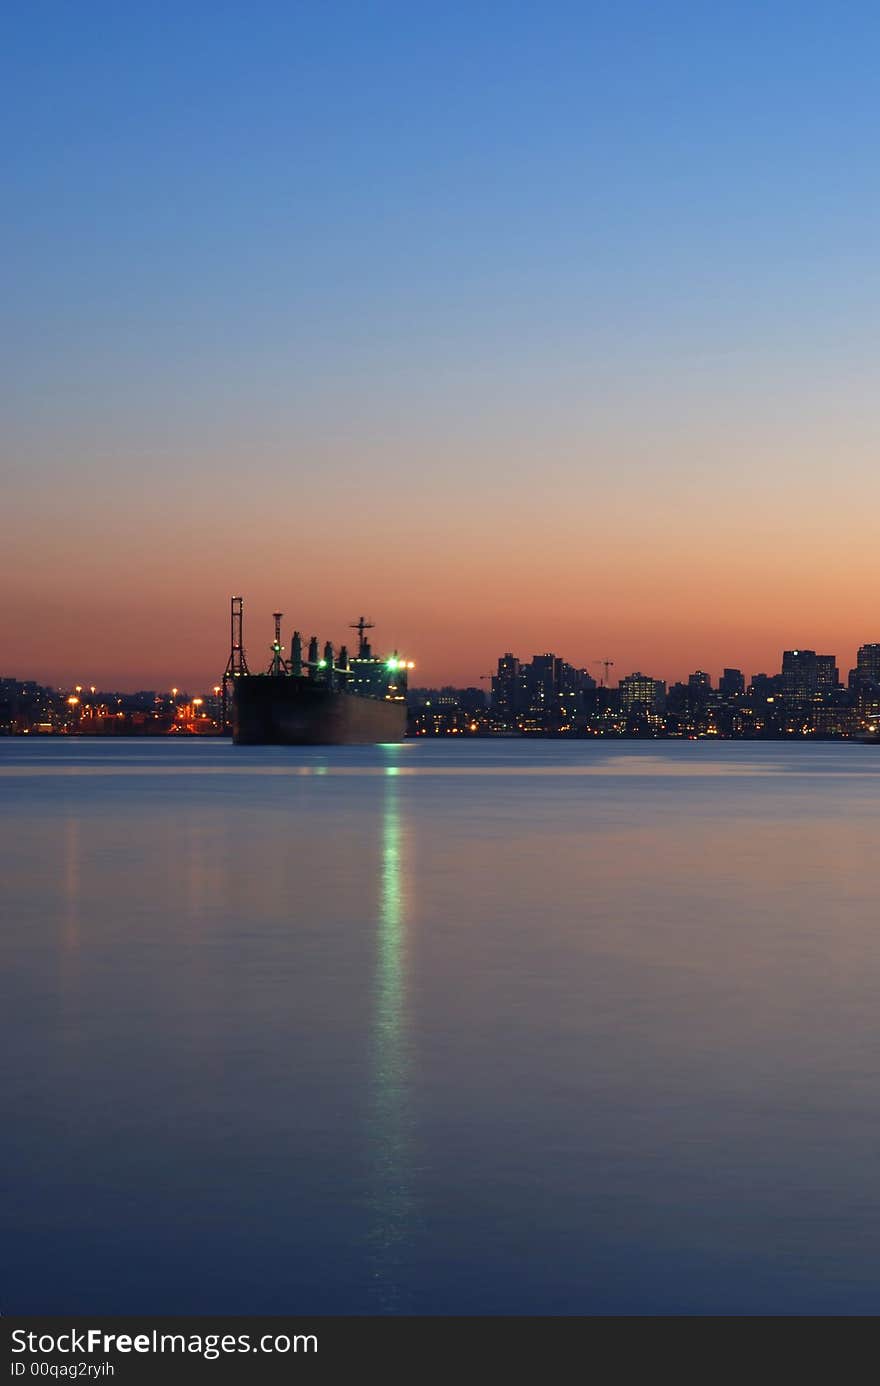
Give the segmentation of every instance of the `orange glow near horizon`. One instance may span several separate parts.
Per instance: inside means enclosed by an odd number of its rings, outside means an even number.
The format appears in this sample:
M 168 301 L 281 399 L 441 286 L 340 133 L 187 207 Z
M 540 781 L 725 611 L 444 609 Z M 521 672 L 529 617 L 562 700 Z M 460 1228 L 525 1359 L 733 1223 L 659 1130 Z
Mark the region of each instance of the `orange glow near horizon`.
M 636 669 L 670 682 L 702 667 L 716 680 L 724 666 L 774 673 L 784 648 L 805 647 L 836 654 L 844 679 L 860 643 L 878 640 L 874 506 L 854 504 L 845 487 L 788 495 L 784 487 L 732 490 L 727 480 L 584 477 L 556 485 L 552 477 L 516 480 L 496 494 L 497 463 L 492 484 L 479 483 L 452 506 L 442 503 L 443 486 L 432 472 L 418 494 L 392 493 L 384 513 L 361 523 L 333 504 L 327 480 L 304 506 L 290 487 L 289 506 L 251 507 L 236 543 L 235 502 L 225 512 L 215 500 L 129 507 L 117 494 L 113 523 L 74 497 L 58 506 L 49 560 L 35 564 L 30 557 L 39 509 L 11 540 L 13 573 L 4 674 L 66 687 L 208 689 L 216 683 L 228 656 L 229 593 L 242 591 L 245 599 L 245 647 L 252 670 L 269 666 L 273 609 L 283 610 L 283 643 L 288 646 L 293 628 L 351 647 L 357 636 L 348 627 L 362 612 L 375 622 L 376 652 L 396 650 L 415 663 L 414 684 L 479 685 L 507 649 L 524 659 L 548 650 L 602 677 L 601 660 L 613 659 L 610 682 Z M 322 531 L 322 498 L 327 507 L 329 542 Z
M 72 436 L 54 461 L 51 486 L 41 472 L 21 472 L 14 488 L 16 524 L 7 544 L 8 589 L 5 673 L 58 685 L 205 690 L 217 682 L 228 657 L 230 593 L 245 597 L 245 646 L 252 669 L 269 666 L 273 610 L 283 610 L 282 640 L 288 647 L 292 630 L 352 646 L 360 613 L 375 621 L 375 649 L 415 661 L 414 684 L 477 685 L 507 649 L 524 659 L 548 650 L 601 676 L 600 660 L 613 659 L 612 682 L 635 669 L 670 682 L 702 667 L 716 680 L 724 665 L 751 673 L 778 671 L 784 647 L 836 654 L 844 678 L 860 644 L 880 640 L 876 610 L 878 477 L 872 443 L 873 397 L 864 378 L 800 381 L 774 393 L 741 382 L 736 392 L 723 376 L 703 379 L 698 409 L 684 381 L 665 399 L 658 383 L 553 401 L 494 399 L 488 422 L 470 399 L 445 428 L 415 400 L 393 429 L 390 400 L 383 430 L 357 397 L 348 396 L 351 436 L 341 436 L 330 412 L 304 425 L 292 417 L 276 421 L 282 442 L 257 426 L 250 442 L 210 433 L 184 466 L 172 455 L 120 457 L 112 473 L 89 453 L 88 439 Z

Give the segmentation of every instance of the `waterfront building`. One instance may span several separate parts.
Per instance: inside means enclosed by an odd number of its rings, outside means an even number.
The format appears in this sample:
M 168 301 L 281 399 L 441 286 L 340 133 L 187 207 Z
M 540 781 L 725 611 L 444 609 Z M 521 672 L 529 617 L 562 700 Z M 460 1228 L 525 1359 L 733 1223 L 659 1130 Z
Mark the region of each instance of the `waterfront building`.
M 718 691 L 724 697 L 732 697 L 745 694 L 745 682 L 744 675 L 741 670 L 733 668 L 725 668 L 719 682 Z
M 796 649 L 783 652 L 782 671 L 782 693 L 787 706 L 792 707 L 829 697 L 840 686 L 836 657 L 832 655 L 821 655 L 812 650 Z
M 839 674 L 836 656 L 818 654 L 816 658 L 817 674 L 817 690 L 820 695 L 827 695 L 834 692 L 840 685 Z
M 637 671 L 619 680 L 620 707 L 625 713 L 631 714 L 639 710 L 646 712 L 661 712 L 665 701 L 666 688 L 664 683 Z
M 710 675 L 703 670 L 697 670 L 689 675 L 688 682 L 688 687 L 691 692 L 700 694 L 701 696 L 710 692 L 712 688 Z
M 873 686 L 880 687 L 880 643 L 862 645 L 858 650 L 856 667 L 850 677 L 850 686 Z
M 506 652 L 498 661 L 497 673 L 492 679 L 492 701 L 493 711 L 503 718 L 514 718 L 521 705 L 521 685 L 520 662 L 511 652 Z

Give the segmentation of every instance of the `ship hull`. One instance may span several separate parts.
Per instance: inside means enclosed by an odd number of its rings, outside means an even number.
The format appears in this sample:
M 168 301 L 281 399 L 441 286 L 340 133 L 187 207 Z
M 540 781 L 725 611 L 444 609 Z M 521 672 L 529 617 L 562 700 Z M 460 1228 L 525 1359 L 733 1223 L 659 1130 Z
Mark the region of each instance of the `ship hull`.
M 235 681 L 233 701 L 233 743 L 243 745 L 335 745 L 372 744 L 401 741 L 406 733 L 406 706 L 404 702 L 357 695 L 323 686 L 306 678 L 267 674 L 243 676 Z

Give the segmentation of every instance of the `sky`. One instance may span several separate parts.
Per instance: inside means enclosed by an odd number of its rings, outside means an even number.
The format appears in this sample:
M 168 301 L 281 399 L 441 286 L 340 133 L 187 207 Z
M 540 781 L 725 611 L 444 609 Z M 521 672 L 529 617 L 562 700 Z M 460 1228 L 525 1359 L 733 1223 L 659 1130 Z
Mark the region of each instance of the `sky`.
M 376 622 L 376 645 L 414 658 L 416 684 L 476 684 L 506 649 L 524 658 L 550 649 L 581 667 L 612 658 L 615 677 L 637 669 L 670 682 L 697 668 L 776 672 L 787 646 L 836 653 L 845 672 L 861 643 L 879 640 L 877 522 L 880 501 L 879 10 L 871 4 L 764 3 L 369 3 L 41 3 L 7 8 L 0 47 L 4 207 L 0 217 L 2 521 L 6 606 L 0 675 L 124 688 L 209 687 L 226 665 L 229 595 L 242 594 L 250 667 L 268 663 L 273 609 L 284 611 L 284 627 L 340 642 L 361 613 Z

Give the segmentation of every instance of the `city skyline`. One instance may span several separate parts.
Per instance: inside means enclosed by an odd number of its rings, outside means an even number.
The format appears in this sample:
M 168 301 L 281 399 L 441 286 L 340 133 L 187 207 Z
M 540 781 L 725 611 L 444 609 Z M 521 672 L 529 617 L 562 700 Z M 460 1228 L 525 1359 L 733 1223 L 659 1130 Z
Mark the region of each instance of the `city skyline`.
M 729 661 L 714 670 L 696 662 L 668 677 L 645 661 L 628 665 L 610 657 L 582 661 L 568 658 L 549 642 L 540 642 L 526 654 L 525 641 L 512 642 L 522 652 L 521 656 L 510 649 L 481 661 L 491 667 L 474 678 L 455 679 L 442 669 L 436 678 L 427 678 L 425 668 L 412 660 L 410 664 L 410 687 L 468 689 L 481 687 L 488 693 L 504 661 L 511 659 L 522 666 L 531 661 L 553 659 L 575 674 L 584 675 L 599 687 L 617 688 L 622 681 L 633 677 L 652 679 L 669 689 L 699 675 L 708 687 L 718 689 L 726 675 L 734 673 L 742 676 L 747 689 L 755 679 L 784 677 L 789 656 L 807 656 L 825 663 L 834 676 L 826 681 L 844 688 L 867 655 L 876 663 L 880 641 L 861 640 L 850 663 L 835 650 L 824 651 L 814 646 L 788 644 L 768 660 L 764 669 Z M 67 691 L 118 692 L 125 695 L 147 691 L 161 693 L 207 692 L 222 685 L 224 674 L 204 675 L 168 684 L 149 678 L 136 685 L 126 685 L 112 678 L 103 681 L 77 677 L 62 680 L 42 679 L 32 671 L 23 673 L 8 668 L 0 670 L 0 679 Z M 244 639 L 244 652 L 252 674 L 266 672 L 274 659 L 275 645 L 267 644 L 264 658 L 260 658 L 257 649 Z M 354 648 L 354 638 L 343 631 L 343 642 L 330 642 L 337 651 L 345 643 Z M 377 641 L 375 653 L 390 653 L 392 648 Z M 282 642 L 281 655 L 288 653 L 289 646 Z M 324 633 L 314 637 L 323 645 Z M 304 640 L 313 633 L 302 631 Z M 407 657 L 412 651 L 401 651 Z
M 779 673 L 757 672 L 747 681 L 741 669 L 726 667 L 715 685 L 708 671 L 696 670 L 671 685 L 640 670 L 611 678 L 612 661 L 602 661 L 602 680 L 549 651 L 522 661 L 509 650 L 500 656 L 488 687 L 408 686 L 411 661 L 379 658 L 364 638 L 371 628 L 361 617 L 357 650 L 338 648 L 295 634 L 289 659 L 277 631 L 269 680 L 243 657 L 240 639 L 241 598 L 232 599 L 232 651 L 223 682 L 200 695 L 176 687 L 169 691 L 143 690 L 131 695 L 77 685 L 70 693 L 0 676 L 0 735 L 155 736 L 215 736 L 231 732 L 235 744 L 261 744 L 265 700 L 282 696 L 280 685 L 318 706 L 350 689 L 353 703 L 372 703 L 377 732 L 399 736 L 650 737 L 738 739 L 876 739 L 880 717 L 880 642 L 860 646 L 856 665 L 843 680 L 835 655 L 801 648 L 783 651 Z

